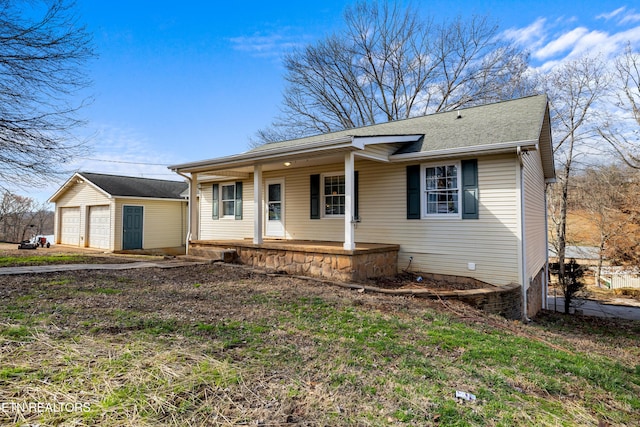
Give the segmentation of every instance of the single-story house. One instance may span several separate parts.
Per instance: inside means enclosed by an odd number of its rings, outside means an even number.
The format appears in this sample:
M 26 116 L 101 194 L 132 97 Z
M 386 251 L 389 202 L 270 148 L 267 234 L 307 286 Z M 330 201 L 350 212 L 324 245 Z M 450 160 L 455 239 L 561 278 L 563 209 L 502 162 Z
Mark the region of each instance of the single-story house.
M 55 204 L 55 222 L 54 229 L 55 243 L 74 246 L 103 249 L 113 251 L 144 249 L 172 248 L 184 246 L 187 230 L 188 183 L 183 182 L 84 172 L 78 172 L 65 182 L 48 201 Z
M 546 184 L 555 179 L 549 110 L 546 96 L 540 95 L 291 140 L 266 144 L 240 154 L 170 166 L 172 170 L 188 179 L 190 188 L 188 251 L 194 253 L 209 248 L 225 248 L 236 251 L 241 262 L 288 272 L 344 280 L 357 280 L 409 270 L 439 275 L 472 278 L 498 286 L 522 286 L 522 317 L 533 316 L 546 304 L 547 249 Z

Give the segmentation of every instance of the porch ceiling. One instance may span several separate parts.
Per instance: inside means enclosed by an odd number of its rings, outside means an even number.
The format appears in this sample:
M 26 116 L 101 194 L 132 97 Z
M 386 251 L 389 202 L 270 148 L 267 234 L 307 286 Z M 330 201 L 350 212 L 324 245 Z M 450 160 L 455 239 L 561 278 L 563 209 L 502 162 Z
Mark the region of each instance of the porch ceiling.
M 284 155 L 275 160 L 265 161 L 247 161 L 237 165 L 221 165 L 216 167 L 208 168 L 204 171 L 198 172 L 198 181 L 214 180 L 222 177 L 227 178 L 234 177 L 247 179 L 254 171 L 255 165 L 261 165 L 263 172 L 301 168 L 306 168 L 325 164 L 344 163 L 344 154 L 349 150 L 343 149 L 341 150 L 334 150 L 329 153 L 309 155 L 310 154 Z

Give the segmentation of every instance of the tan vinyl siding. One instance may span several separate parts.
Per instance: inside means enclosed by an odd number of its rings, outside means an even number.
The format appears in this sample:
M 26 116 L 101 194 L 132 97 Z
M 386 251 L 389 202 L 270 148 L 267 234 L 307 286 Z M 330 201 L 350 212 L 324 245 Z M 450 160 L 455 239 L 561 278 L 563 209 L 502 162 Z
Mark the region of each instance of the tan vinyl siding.
M 518 273 L 519 233 L 518 203 L 516 187 L 517 164 L 515 154 L 478 158 L 478 169 L 480 216 L 478 220 L 446 219 L 406 220 L 406 164 L 387 163 L 356 158 L 355 170 L 359 172 L 359 214 L 362 221 L 356 225 L 355 235 L 356 242 L 400 244 L 399 269 L 406 269 L 411 255 L 413 271 L 428 272 L 472 277 L 498 285 L 521 281 Z M 310 175 L 344 172 L 344 163 L 325 165 L 263 173 L 263 181 L 283 177 L 285 184 L 285 226 L 287 239 L 331 241 L 344 241 L 344 218 L 310 219 Z M 203 183 L 200 195 L 201 239 L 228 239 L 251 238 L 253 234 L 253 176 L 243 182 L 243 220 L 212 220 L 211 206 L 212 192 L 211 183 Z M 475 271 L 468 269 L 468 263 L 475 263 Z
M 525 267 L 526 277 L 530 278 L 535 276 L 545 264 L 547 260 L 546 219 L 545 202 L 545 184 L 543 175 L 542 162 L 538 151 L 532 151 L 527 153 L 523 156 L 524 168 L 523 166 L 524 178 L 524 208 L 525 230 L 526 256 Z
M 478 220 L 445 219 L 406 220 L 406 166 L 369 162 L 359 162 L 356 168 L 359 172 L 360 186 L 360 211 L 361 221 L 356 228 L 356 241 L 400 244 L 399 268 L 404 269 L 409 265 L 409 256 L 413 257 L 411 270 L 473 277 L 495 284 L 507 284 L 511 282 L 519 282 L 517 257 L 518 249 L 518 228 L 516 186 L 516 170 L 515 155 L 478 159 L 478 170 L 480 215 Z M 475 263 L 475 271 L 468 270 L 468 263 Z
M 213 197 L 212 183 L 202 183 L 199 198 L 200 202 L 199 223 L 200 225 L 199 238 L 203 240 L 212 239 L 244 239 L 253 237 L 254 206 L 253 201 L 253 176 L 251 179 L 243 181 L 243 203 L 242 220 L 237 220 L 234 218 L 220 218 L 216 220 L 212 220 L 212 205 Z M 220 185 L 233 183 L 237 181 L 224 181 L 219 183 Z M 219 204 L 222 205 L 220 200 Z
M 344 173 L 344 164 L 337 164 L 316 167 L 293 169 L 284 174 L 272 173 L 265 175 L 265 179 L 285 176 L 285 204 L 286 208 L 285 219 L 286 236 L 290 239 L 330 241 L 344 241 L 344 218 L 332 218 L 310 219 L 310 176 L 315 174 L 332 173 Z
M 185 238 L 183 232 L 184 228 L 184 224 L 187 220 L 185 213 L 184 202 L 159 200 L 139 199 L 118 199 L 116 204 L 115 225 L 115 244 L 116 250 L 122 249 L 123 206 L 143 206 L 143 249 L 152 249 L 172 247 L 177 247 L 184 244 Z

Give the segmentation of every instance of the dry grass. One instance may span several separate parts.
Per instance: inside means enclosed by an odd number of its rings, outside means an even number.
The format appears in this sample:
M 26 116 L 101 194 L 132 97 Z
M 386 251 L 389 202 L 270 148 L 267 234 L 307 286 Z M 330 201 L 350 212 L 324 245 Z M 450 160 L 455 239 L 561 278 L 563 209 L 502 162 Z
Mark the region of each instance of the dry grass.
M 585 319 L 546 313 L 529 326 L 481 313 L 461 304 L 368 294 L 288 277 L 274 276 L 223 264 L 179 268 L 108 272 L 86 271 L 3 278 L 0 294 L 0 403 L 80 403 L 81 411 L 0 412 L 1 425 L 126 426 L 336 425 L 345 426 L 418 425 L 464 426 L 597 425 L 600 421 L 616 425 L 640 425 L 640 324 L 632 322 Z M 454 397 L 455 390 L 469 391 L 478 397 L 471 403 Z

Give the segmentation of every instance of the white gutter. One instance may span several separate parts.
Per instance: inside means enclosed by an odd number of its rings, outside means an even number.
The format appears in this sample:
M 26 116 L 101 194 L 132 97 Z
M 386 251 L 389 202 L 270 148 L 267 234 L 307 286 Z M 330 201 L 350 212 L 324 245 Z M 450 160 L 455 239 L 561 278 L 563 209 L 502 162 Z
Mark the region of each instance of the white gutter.
M 451 149 L 446 149 L 416 152 L 394 155 L 389 156 L 390 161 L 408 161 L 426 158 L 433 158 L 463 155 L 469 155 L 469 156 L 492 153 L 511 152 L 515 149 L 527 151 L 537 149 L 537 140 L 525 140 L 520 141 L 501 143 L 489 144 L 467 147 L 458 147 Z
M 195 162 L 169 166 L 168 168 L 174 171 L 182 170 L 191 172 L 192 171 L 208 170 L 217 166 L 225 167 L 226 168 L 245 164 L 252 164 L 257 161 L 267 160 L 284 155 L 289 156 L 299 154 L 304 154 L 309 151 L 314 151 L 339 148 L 348 148 L 353 147 L 353 136 L 349 136 L 330 140 L 319 141 L 292 146 L 280 146 L 276 148 L 245 152 L 240 154 Z
M 366 145 L 386 143 L 399 143 L 414 142 L 424 136 L 416 134 L 411 135 L 355 136 L 351 135 L 337 138 L 294 145 L 279 146 L 275 148 L 258 149 L 239 154 L 218 158 L 195 162 L 169 166 L 170 169 L 175 171 L 179 170 L 191 172 L 211 171 L 217 168 L 228 168 L 254 165 L 255 163 L 267 160 L 273 160 L 283 156 L 289 158 L 302 155 L 338 149 L 364 150 Z
M 549 245 L 548 222 L 548 213 L 547 190 L 547 186 L 545 183 L 544 200 L 545 224 L 545 255 L 546 253 L 545 262 L 545 276 L 543 281 L 542 292 L 542 309 L 548 309 L 548 302 L 547 300 L 549 280 L 549 264 L 548 249 Z

